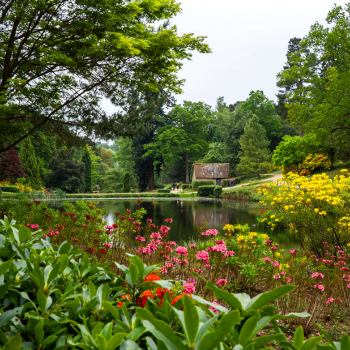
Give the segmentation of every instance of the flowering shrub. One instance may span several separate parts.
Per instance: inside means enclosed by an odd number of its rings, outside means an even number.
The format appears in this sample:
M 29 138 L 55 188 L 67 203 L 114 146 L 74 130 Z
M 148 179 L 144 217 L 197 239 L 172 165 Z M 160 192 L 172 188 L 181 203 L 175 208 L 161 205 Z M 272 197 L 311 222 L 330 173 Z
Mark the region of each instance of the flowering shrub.
M 286 225 L 295 233 L 299 240 L 302 248 L 311 250 L 320 257 L 325 255 L 324 246 L 321 242 L 328 242 L 333 246 L 340 246 L 343 250 L 350 241 L 350 203 L 348 199 L 348 195 L 350 190 L 350 182 L 347 170 L 341 170 L 345 174 L 331 179 L 325 174 L 319 175 L 315 175 L 309 178 L 290 173 L 279 182 L 270 184 L 260 190 L 264 197 L 263 204 L 269 207 L 270 211 L 270 221 L 268 222 L 273 228 L 282 221 Z
M 303 169 L 311 171 L 318 170 L 323 170 L 323 171 L 331 169 L 332 165 L 332 164 L 328 156 L 324 154 L 318 153 L 320 154 L 309 154 L 303 162 L 303 163 L 299 164 L 298 169 L 299 167 L 299 171 L 303 170 Z
M 18 188 L 21 193 L 31 192 L 33 191 L 32 188 L 24 184 L 17 182 L 11 182 L 11 180 L 2 180 L 0 183 L 0 187 L 4 186 L 7 187 L 11 186 L 14 187 Z

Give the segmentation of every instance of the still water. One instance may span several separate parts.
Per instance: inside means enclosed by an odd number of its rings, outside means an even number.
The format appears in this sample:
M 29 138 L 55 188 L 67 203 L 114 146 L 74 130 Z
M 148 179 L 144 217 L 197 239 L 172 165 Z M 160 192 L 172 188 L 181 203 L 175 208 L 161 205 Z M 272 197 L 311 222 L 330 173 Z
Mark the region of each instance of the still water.
M 169 235 L 169 239 L 179 242 L 198 238 L 198 228 L 203 226 L 207 221 L 207 228 L 212 228 L 217 229 L 222 232 L 223 226 L 227 224 L 248 224 L 251 230 L 267 233 L 282 249 L 294 249 L 299 247 L 298 242 L 294 236 L 285 231 L 272 231 L 264 227 L 256 227 L 257 215 L 265 213 L 266 209 L 255 204 L 245 203 L 238 203 L 235 201 L 211 200 L 188 200 L 184 199 L 180 200 L 144 199 L 141 205 L 147 212 L 143 219 L 142 226 L 145 227 L 147 218 L 152 219 L 153 223 L 158 226 L 164 224 L 171 227 Z M 129 200 L 114 199 L 110 200 L 90 200 L 97 208 L 104 209 L 108 212 L 107 220 L 111 225 L 115 219 L 114 213 L 119 211 L 122 216 L 129 208 L 133 213 L 138 207 L 135 199 Z M 173 218 L 173 223 L 168 225 L 165 221 L 166 218 Z

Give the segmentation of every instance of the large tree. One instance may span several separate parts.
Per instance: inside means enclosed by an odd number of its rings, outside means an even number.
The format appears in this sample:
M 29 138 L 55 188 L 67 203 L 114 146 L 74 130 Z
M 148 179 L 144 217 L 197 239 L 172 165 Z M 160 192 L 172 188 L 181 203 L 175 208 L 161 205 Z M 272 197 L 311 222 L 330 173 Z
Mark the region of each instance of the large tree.
M 148 150 L 144 157 L 152 156 L 154 160 L 154 164 L 158 165 L 163 161 L 168 167 L 181 160 L 184 155 L 185 158 L 185 181 L 189 184 L 189 162 L 191 158 L 193 161 L 203 156 L 208 149 L 209 142 L 208 137 L 210 127 L 213 121 L 213 117 L 211 107 L 201 102 L 196 103 L 188 101 L 184 101 L 183 105 L 176 105 L 168 114 L 169 124 L 159 128 L 153 142 L 144 146 Z
M 143 128 L 140 120 L 150 119 L 158 109 L 161 101 L 154 98 L 160 88 L 179 93 L 183 82 L 175 75 L 182 65 L 181 60 L 192 58 L 191 51 L 210 52 L 202 37 L 195 37 L 191 34 L 178 35 L 176 27 L 170 27 L 167 21 L 181 11 L 180 5 L 173 0 L 143 0 L 133 1 L 111 0 L 0 0 L 0 109 L 0 153 L 8 150 L 25 138 L 41 129 L 57 135 L 68 144 L 89 137 L 109 139 L 117 135 L 134 133 Z M 102 108 L 102 99 L 107 99 L 119 108 L 119 112 L 109 116 Z M 135 105 L 135 100 L 144 102 Z M 154 96 L 148 99 L 150 91 Z
M 3 153 L 0 157 L 0 181 L 8 179 L 13 181 L 17 179 L 18 178 L 25 177 L 26 175 L 22 168 L 20 159 L 19 158 L 18 154 L 15 149 L 16 148 L 12 148 L 6 152 Z
M 237 167 L 237 172 L 244 174 L 257 174 L 260 178 L 260 174 L 268 171 L 271 167 L 271 154 L 268 148 L 270 142 L 267 138 L 265 129 L 259 124 L 259 119 L 255 116 L 249 120 L 244 129 L 244 133 L 240 139 L 240 143 L 242 151 L 240 153 L 240 162 Z
M 31 187 L 36 190 L 41 189 L 41 184 L 40 171 L 35 152 L 33 145 L 31 141 L 31 137 L 28 137 L 21 142 L 20 147 L 20 151 L 19 155 L 21 160 L 21 164 L 23 169 L 26 174 L 26 183 Z
M 247 100 L 241 104 L 243 110 L 248 110 L 257 116 L 259 120 L 259 124 L 261 124 L 265 130 L 267 138 L 270 140 L 270 150 L 274 150 L 279 143 L 281 139 L 282 135 L 282 125 L 280 117 L 276 114 L 274 101 L 270 100 L 264 95 L 263 91 L 258 90 L 256 91 L 251 91 Z

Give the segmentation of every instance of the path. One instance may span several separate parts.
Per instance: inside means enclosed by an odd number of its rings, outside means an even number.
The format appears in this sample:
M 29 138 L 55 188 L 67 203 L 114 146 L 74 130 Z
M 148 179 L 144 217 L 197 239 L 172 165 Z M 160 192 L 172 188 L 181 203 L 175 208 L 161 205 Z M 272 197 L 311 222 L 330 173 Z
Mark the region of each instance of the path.
M 272 174 L 274 175 L 270 178 L 266 179 L 263 179 L 259 182 L 272 181 L 270 182 L 275 182 L 279 179 L 280 179 L 284 176 L 281 174 Z M 242 184 L 236 185 L 230 188 L 231 187 L 226 187 L 222 189 L 224 190 L 229 189 L 242 187 L 244 186 L 248 186 L 251 184 L 249 183 L 246 183 Z M 175 190 L 171 190 L 170 194 L 171 193 L 181 193 L 181 189 L 177 190 L 176 188 Z M 185 192 L 188 193 L 197 193 L 195 192 Z M 272 175 L 270 174 L 261 174 L 264 175 Z

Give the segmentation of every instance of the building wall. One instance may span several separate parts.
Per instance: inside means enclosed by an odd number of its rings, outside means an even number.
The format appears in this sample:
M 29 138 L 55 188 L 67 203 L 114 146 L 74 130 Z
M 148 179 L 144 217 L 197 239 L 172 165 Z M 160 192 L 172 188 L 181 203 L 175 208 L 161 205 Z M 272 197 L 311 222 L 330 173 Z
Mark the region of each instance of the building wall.
M 209 180 L 213 179 L 215 184 L 215 179 L 224 179 L 229 178 L 229 163 L 196 163 L 194 164 L 192 181 Z

